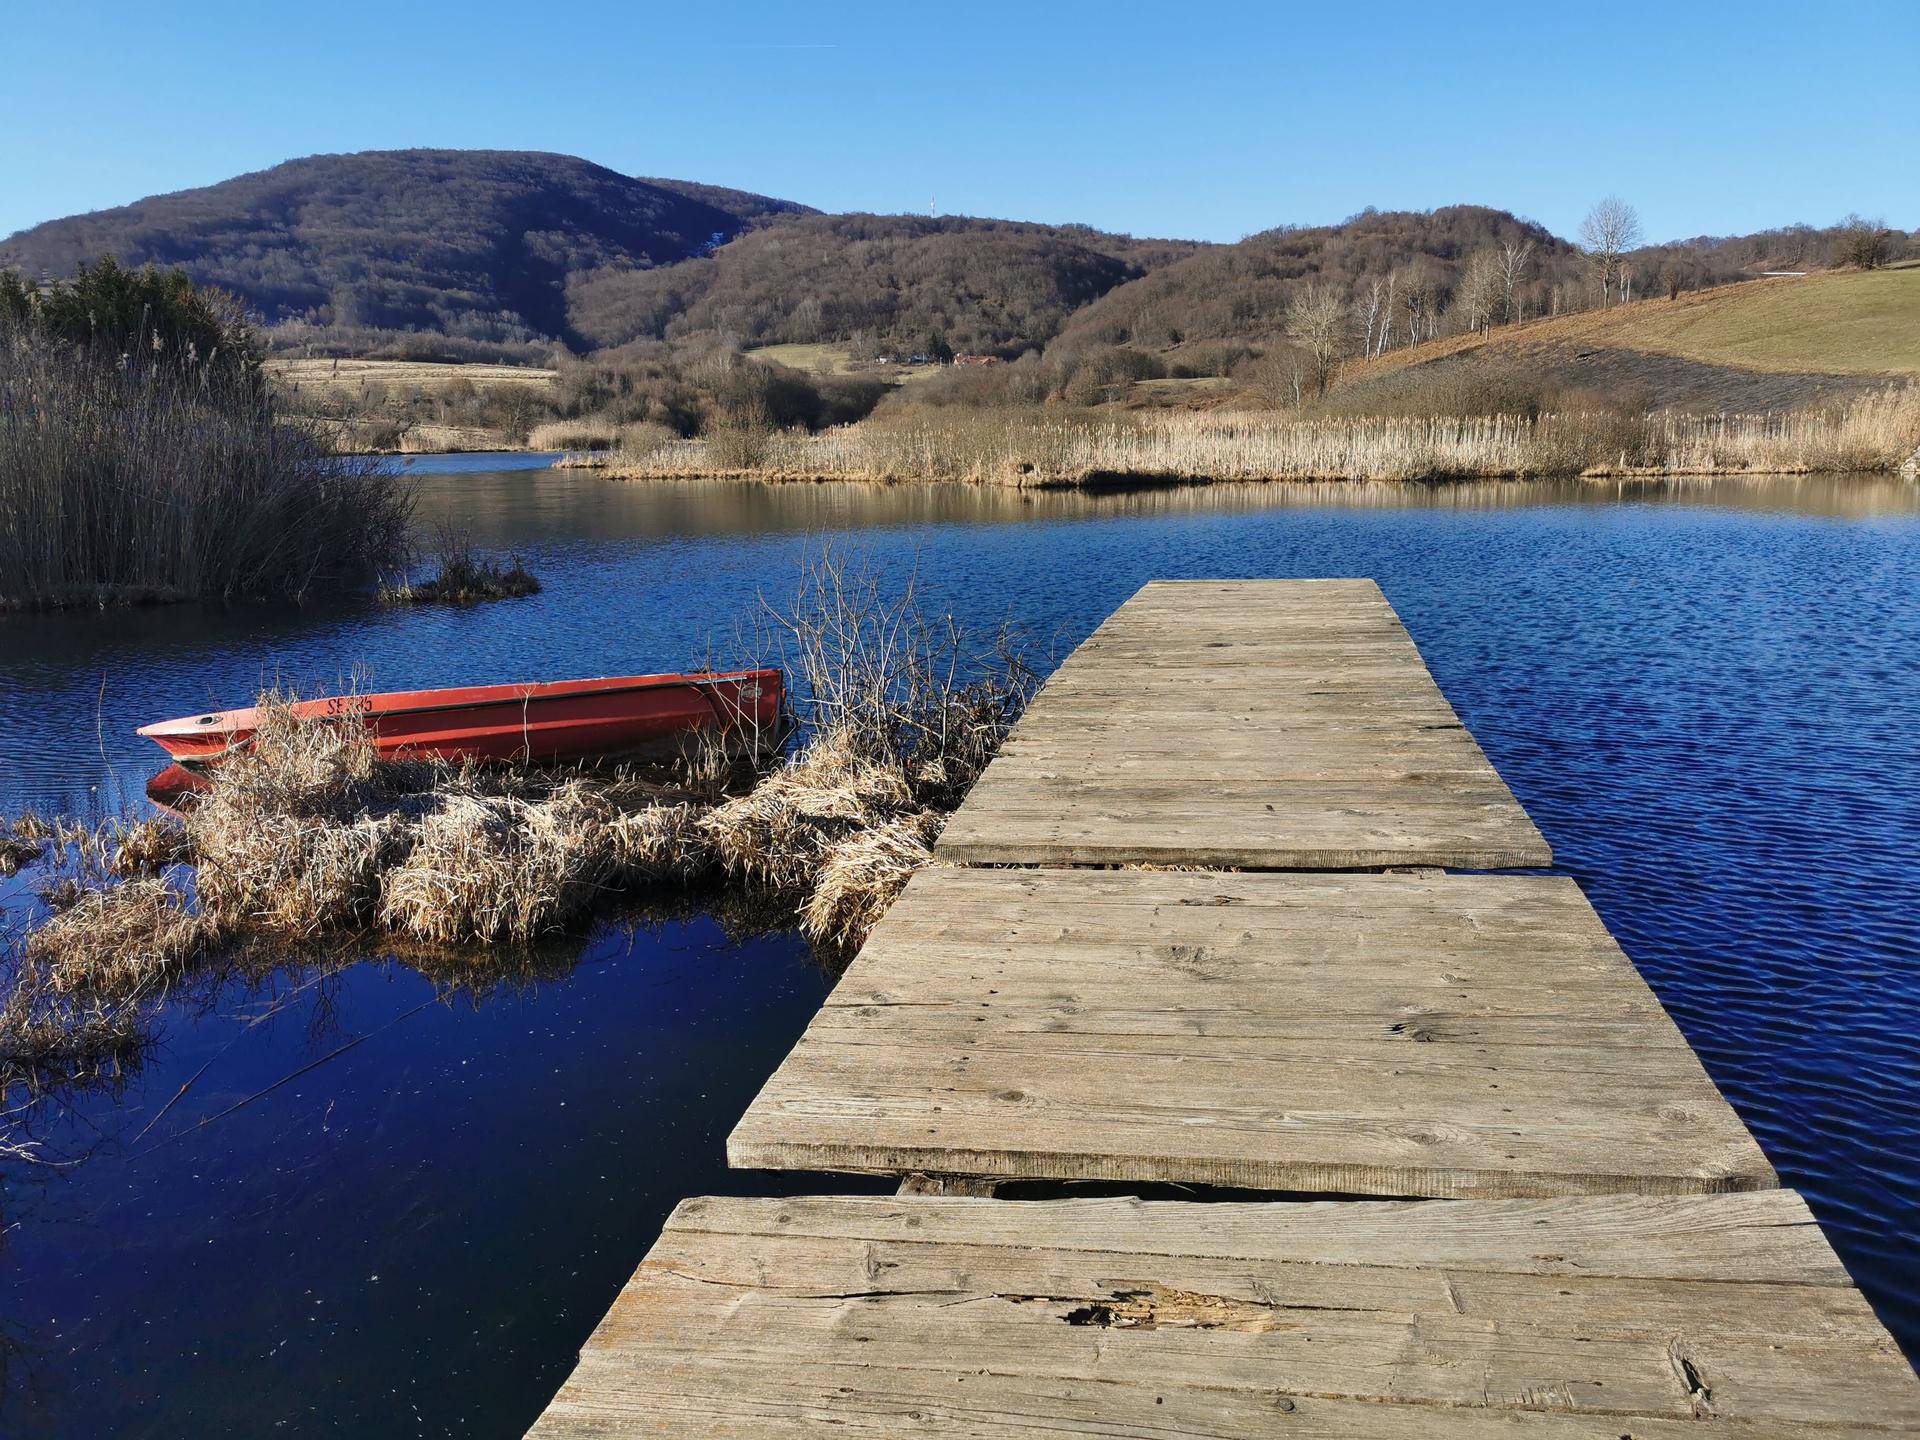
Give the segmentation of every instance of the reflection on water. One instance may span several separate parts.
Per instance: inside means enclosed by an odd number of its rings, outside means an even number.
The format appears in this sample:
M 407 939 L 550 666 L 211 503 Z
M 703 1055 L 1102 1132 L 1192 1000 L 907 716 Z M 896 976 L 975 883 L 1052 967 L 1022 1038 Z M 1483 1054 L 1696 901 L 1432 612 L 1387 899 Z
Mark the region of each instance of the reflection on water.
M 1034 519 L 1062 521 L 1329 509 L 1478 511 L 1643 504 L 1763 511 L 1838 518 L 1864 518 L 1920 512 L 1920 487 L 1885 475 L 1646 480 L 1539 480 L 1420 485 L 1376 482 L 1246 483 L 1146 487 L 1099 492 L 947 484 L 886 486 L 828 482 L 606 481 L 590 471 L 555 471 L 536 488 L 491 485 L 479 494 L 436 484 L 426 497 L 427 512 L 453 515 L 486 544 L 522 547 L 537 539 L 578 537 L 583 526 L 600 538 L 624 540 L 677 536 L 788 534 L 907 526 L 1001 524 Z
M 423 519 L 449 514 L 485 544 L 519 550 L 547 586 L 540 596 L 462 611 L 393 611 L 357 600 L 301 611 L 176 609 L 0 619 L 0 805 L 137 807 L 162 755 L 130 732 L 146 720 L 240 700 L 276 675 L 308 685 L 356 672 L 376 688 L 677 668 L 726 651 L 736 620 L 792 588 L 799 559 L 828 541 L 860 551 L 897 580 L 916 570 L 933 603 L 985 624 L 1011 614 L 1067 647 L 1152 577 L 1375 575 L 1407 622 L 1442 686 L 1661 996 L 1788 1181 L 1805 1192 L 1884 1317 L 1910 1346 L 1920 1334 L 1920 1263 L 1910 1218 L 1920 1199 L 1920 887 L 1910 862 L 1920 838 L 1920 489 L 1880 478 L 1402 486 L 1218 486 L 1091 495 L 964 488 L 611 482 L 590 472 L 500 471 L 466 458 L 422 463 Z M 831 984 L 791 935 L 691 910 L 631 929 L 609 925 L 547 967 L 492 979 L 353 956 L 178 997 L 154 1054 L 115 1091 L 76 1095 L 42 1130 L 49 1157 L 89 1156 L 72 1169 L 6 1168 L 0 1354 L 14 1354 L 0 1417 L 5 1435 L 221 1434 L 517 1435 L 539 1409 L 676 1200 L 693 1191 L 859 1188 L 853 1181 L 729 1174 L 723 1137 Z

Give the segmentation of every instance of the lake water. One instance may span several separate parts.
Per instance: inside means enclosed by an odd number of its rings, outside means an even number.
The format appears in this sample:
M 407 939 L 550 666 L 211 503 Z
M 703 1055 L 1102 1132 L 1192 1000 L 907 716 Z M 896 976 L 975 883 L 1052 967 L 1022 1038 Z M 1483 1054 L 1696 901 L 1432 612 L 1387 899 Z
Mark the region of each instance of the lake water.
M 0 620 L 0 805 L 71 809 L 134 806 L 159 756 L 130 734 L 143 721 L 240 701 L 275 677 L 313 686 L 354 674 L 374 688 L 679 668 L 731 654 L 738 621 L 791 591 L 799 564 L 828 542 L 983 625 L 1011 616 L 1064 652 L 1150 577 L 1372 575 L 1384 586 L 1451 701 L 1667 1005 L 1788 1183 L 1805 1192 L 1850 1268 L 1911 1354 L 1920 1342 L 1920 716 L 1920 489 L 1881 478 L 1603 485 L 1221 487 L 1102 496 L 902 487 L 629 484 L 472 456 L 423 477 L 423 513 L 452 513 L 485 545 L 518 549 L 547 586 L 539 597 L 456 612 L 387 610 L 361 602 L 297 611 L 171 609 Z M 34 1116 L 47 1167 L 10 1166 L 0 1198 L 0 1433 L 11 1436 L 213 1435 L 517 1436 L 547 1400 L 675 1201 L 690 1193 L 862 1189 L 859 1181 L 728 1173 L 723 1138 L 832 983 L 797 940 L 694 912 L 606 926 L 532 968 L 449 990 L 390 960 L 274 975 L 173 1002 L 156 1051 L 114 1089 L 84 1093 Z

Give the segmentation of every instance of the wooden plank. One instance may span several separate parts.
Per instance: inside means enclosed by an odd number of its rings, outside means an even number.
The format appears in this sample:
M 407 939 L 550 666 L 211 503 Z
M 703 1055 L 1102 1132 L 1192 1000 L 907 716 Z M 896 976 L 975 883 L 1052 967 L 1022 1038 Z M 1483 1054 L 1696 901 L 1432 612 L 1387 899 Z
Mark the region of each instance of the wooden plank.
M 1775 1191 L 1751 1195 L 1434 1203 L 1213 1204 L 915 1198 L 694 1199 L 683 1204 L 583 1351 L 579 1366 L 531 1432 L 535 1437 L 854 1435 L 1212 1437 L 1311 1437 L 1315 1440 L 1679 1440 L 1682 1436 L 1863 1437 L 1920 1432 L 1920 1383 L 1841 1269 L 1797 1194 Z
M 1052 676 L 935 845 L 940 858 L 963 864 L 1158 864 L 1229 868 L 1340 869 L 1416 865 L 1471 869 L 1545 866 L 1551 850 L 1441 694 L 1384 595 L 1371 580 L 1152 582 L 1116 611 Z
M 1778 1184 L 1762 1153 L 1572 880 L 1554 877 L 1253 874 L 934 867 L 915 877 L 728 1141 L 738 1167 L 1204 1183 L 1274 1191 L 1457 1197 L 1742 1191 Z

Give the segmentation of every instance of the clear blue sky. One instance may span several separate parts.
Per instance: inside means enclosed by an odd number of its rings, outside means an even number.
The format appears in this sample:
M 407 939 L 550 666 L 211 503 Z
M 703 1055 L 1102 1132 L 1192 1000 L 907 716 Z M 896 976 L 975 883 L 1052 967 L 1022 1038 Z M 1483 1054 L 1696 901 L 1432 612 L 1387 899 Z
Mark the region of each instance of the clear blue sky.
M 1466 200 L 1512 209 L 1570 237 L 1592 199 L 1615 192 L 1637 205 L 1651 239 L 1743 231 L 1859 211 L 1920 227 L 1920 0 L 1823 6 L 1626 0 L 1610 5 L 1152 3 L 965 0 L 945 4 L 607 3 L 279 3 L 108 4 L 12 0 L 4 7 L 0 235 L 49 218 L 215 181 L 307 153 L 421 145 L 569 151 L 625 172 L 734 184 L 836 210 L 927 210 L 1090 224 L 1139 233 L 1227 240 L 1276 224 L 1332 222 L 1365 206 L 1417 209 Z

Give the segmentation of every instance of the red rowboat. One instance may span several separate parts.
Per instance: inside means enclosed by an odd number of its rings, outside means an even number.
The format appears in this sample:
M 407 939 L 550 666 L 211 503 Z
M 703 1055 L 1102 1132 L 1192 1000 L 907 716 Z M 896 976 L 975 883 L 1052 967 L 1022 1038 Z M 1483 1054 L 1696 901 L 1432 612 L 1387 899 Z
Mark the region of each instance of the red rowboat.
M 777 668 L 749 671 L 632 676 L 344 696 L 294 702 L 289 708 L 297 715 L 358 719 L 374 732 L 379 755 L 389 759 L 402 753 L 493 760 L 594 759 L 637 756 L 671 757 L 689 733 L 715 726 L 736 745 L 771 747 L 779 737 L 783 677 Z M 258 722 L 258 709 L 248 707 L 159 722 L 138 729 L 184 765 L 206 764 L 248 744 Z

